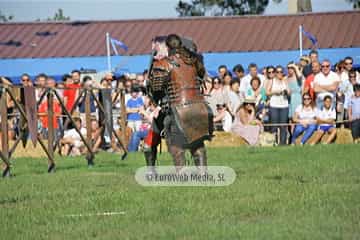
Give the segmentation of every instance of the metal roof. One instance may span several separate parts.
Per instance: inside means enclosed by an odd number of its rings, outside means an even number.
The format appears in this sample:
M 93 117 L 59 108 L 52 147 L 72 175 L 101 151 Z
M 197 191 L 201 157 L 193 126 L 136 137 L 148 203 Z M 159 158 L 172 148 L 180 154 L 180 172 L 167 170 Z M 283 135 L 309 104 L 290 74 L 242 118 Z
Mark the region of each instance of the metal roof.
M 320 48 L 347 48 L 360 46 L 360 33 L 359 29 L 360 17 L 360 11 L 348 11 L 344 12 L 320 13 L 312 13 L 297 15 L 249 16 L 219 17 L 207 17 L 137 20 L 101 21 L 53 22 L 13 23 L 0 23 L 0 58 L 39 58 L 62 57 L 99 56 L 106 55 L 105 35 L 108 31 L 112 37 L 125 43 L 130 48 L 126 54 L 133 55 L 149 54 L 151 46 L 151 39 L 156 36 L 174 33 L 191 38 L 195 41 L 200 51 L 209 53 L 214 52 L 233 52 L 293 50 L 298 48 L 298 26 L 302 24 L 305 30 L 315 35 L 318 40 Z M 304 49 L 311 48 L 311 42 L 304 36 Z

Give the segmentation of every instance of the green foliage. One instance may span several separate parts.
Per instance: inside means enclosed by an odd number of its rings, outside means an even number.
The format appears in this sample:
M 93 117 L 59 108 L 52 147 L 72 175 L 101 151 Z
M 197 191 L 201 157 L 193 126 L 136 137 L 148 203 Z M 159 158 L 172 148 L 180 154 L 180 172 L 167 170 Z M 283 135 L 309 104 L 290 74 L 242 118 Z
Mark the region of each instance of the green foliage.
M 48 18 L 48 20 L 53 21 L 69 21 L 70 19 L 70 17 L 66 17 L 63 12 L 63 9 L 60 8 L 55 14 L 53 18 Z
M 13 172 L 16 176 L 9 179 L 0 179 L 0 232 L 3 239 L 204 239 L 318 239 L 360 239 L 360 174 L 359 145 L 320 145 L 315 147 L 239 148 L 213 148 L 208 150 L 209 164 L 229 166 L 235 170 L 237 177 L 234 183 L 227 187 L 142 187 L 135 182 L 134 175 L 137 168 L 144 165 L 143 154 L 130 154 L 125 161 L 121 161 L 119 155 L 104 153 L 97 154 L 95 167 L 88 169 L 83 157 L 57 159 L 57 172 L 53 174 L 46 174 L 46 159 L 20 158 L 13 160 Z M 72 214 L 92 214 L 112 211 L 125 213 L 124 215 L 68 217 Z M 166 153 L 159 155 L 160 165 L 172 165 L 170 156 Z
M 0 22 L 8 22 L 14 20 L 14 16 L 12 15 L 8 15 L 8 16 L 2 13 L 1 9 L 0 11 Z
M 236 15 L 255 14 L 259 14 L 263 13 L 265 9 L 269 2 L 269 0 L 193 0 L 189 2 L 180 0 L 176 6 L 176 10 L 179 14 L 179 16 L 227 16 Z

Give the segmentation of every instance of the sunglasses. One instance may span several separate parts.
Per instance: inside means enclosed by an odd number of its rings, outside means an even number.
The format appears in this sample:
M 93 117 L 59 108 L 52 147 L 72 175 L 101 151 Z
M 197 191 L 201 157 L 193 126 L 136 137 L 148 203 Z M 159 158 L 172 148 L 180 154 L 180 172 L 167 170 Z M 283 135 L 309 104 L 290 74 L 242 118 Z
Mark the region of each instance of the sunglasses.
M 329 68 L 331 66 L 329 65 L 323 65 L 320 67 L 325 68 Z
M 354 63 L 350 62 L 345 62 L 345 65 L 352 65 Z
M 311 100 L 311 98 L 303 98 L 304 101 L 309 100 Z
M 29 82 L 31 80 L 27 79 L 23 79 L 22 82 Z
M 281 70 L 277 70 L 276 73 L 283 73 L 283 71 Z
M 271 74 L 275 73 L 273 72 L 275 71 L 269 71 L 266 73 Z

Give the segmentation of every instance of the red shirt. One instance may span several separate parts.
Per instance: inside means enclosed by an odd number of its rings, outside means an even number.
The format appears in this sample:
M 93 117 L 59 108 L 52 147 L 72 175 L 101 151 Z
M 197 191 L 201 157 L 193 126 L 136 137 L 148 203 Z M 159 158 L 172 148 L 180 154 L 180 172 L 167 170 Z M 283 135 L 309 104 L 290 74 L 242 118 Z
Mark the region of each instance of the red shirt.
M 58 117 L 61 113 L 61 109 L 60 105 L 58 101 L 54 99 L 53 104 L 53 110 L 54 114 L 53 119 L 53 125 L 56 130 L 58 128 L 57 115 Z M 38 112 L 41 113 L 48 113 L 48 109 L 47 105 L 48 105 L 47 99 L 45 99 L 39 106 Z M 39 117 L 42 123 L 42 127 L 44 128 L 48 128 L 48 117 L 46 114 L 45 116 L 41 116 Z
M 65 87 L 71 89 L 64 89 L 63 94 L 64 99 L 66 96 L 67 100 L 66 105 L 66 109 L 70 112 L 75 102 L 76 93 L 79 88 L 80 88 L 80 84 L 76 84 L 72 83 L 74 84 L 65 84 Z
M 309 89 L 308 91 L 312 99 L 315 100 L 315 94 L 313 86 L 313 83 L 315 76 L 314 74 L 310 74 L 306 79 L 304 83 L 304 88 L 308 88 Z

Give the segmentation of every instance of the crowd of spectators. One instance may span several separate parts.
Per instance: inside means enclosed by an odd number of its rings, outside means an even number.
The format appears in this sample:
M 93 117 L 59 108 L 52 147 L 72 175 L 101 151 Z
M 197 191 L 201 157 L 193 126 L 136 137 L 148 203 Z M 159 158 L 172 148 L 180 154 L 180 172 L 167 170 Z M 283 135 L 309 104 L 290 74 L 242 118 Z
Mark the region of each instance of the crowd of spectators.
M 224 65 L 219 66 L 217 76 L 205 76 L 202 92 L 214 115 L 214 125 L 216 130 L 221 131 L 231 132 L 240 136 L 251 145 L 257 144 L 261 133 L 265 131 L 274 135 L 278 145 L 295 144 L 300 136 L 300 144 L 316 144 L 321 141 L 324 135 L 328 135 L 324 143 L 332 143 L 336 137 L 338 127 L 346 127 L 351 128 L 353 139 L 358 143 L 360 135 L 360 81 L 359 72 L 353 69 L 353 61 L 352 57 L 347 57 L 334 65 L 328 60 L 319 61 L 318 52 L 314 50 L 307 56 L 303 56 L 298 63 L 291 62 L 284 66 L 268 66 L 261 69 L 254 63 L 249 64 L 246 71 L 240 63 L 231 69 Z M 141 147 L 141 140 L 145 138 L 153 120 L 161 110 L 147 97 L 146 86 L 148 79 L 147 70 L 140 74 L 128 74 L 116 77 L 109 72 L 98 82 L 88 75 L 82 76 L 80 71 L 75 70 L 68 74 L 64 75 L 62 81 L 58 82 L 42 73 L 33 79 L 27 74 L 23 74 L 21 78 L 21 86 L 36 86 L 36 98 L 38 102 L 38 113 L 39 117 L 38 132 L 43 139 L 48 139 L 48 98 L 42 96 L 46 88 L 54 88 L 61 97 L 67 110 L 72 112 L 76 126 L 85 137 L 88 129 L 91 129 L 92 150 L 97 151 L 101 149 L 112 151 L 120 151 L 120 146 L 115 137 L 106 132 L 96 100 L 91 94 L 90 98 L 91 127 L 86 129 L 85 112 L 85 96 L 79 96 L 82 88 L 96 87 L 95 97 L 101 95 L 101 89 L 111 89 L 111 107 L 114 129 L 121 136 L 126 136 L 124 142 L 129 151 L 138 151 Z M 53 102 L 55 137 L 59 144 L 59 152 L 64 155 L 78 155 L 86 153 L 87 149 L 73 125 L 66 122 L 67 118 L 58 100 L 54 98 Z M 19 117 L 12 99 L 8 98 L 8 118 L 9 128 L 8 135 L 10 139 L 14 139 L 20 134 Z M 124 89 L 125 95 L 126 114 L 121 114 L 121 103 L 117 89 Z M 126 129 L 121 129 L 121 115 L 126 115 Z M 2 77 L 2 85 L 11 85 L 12 80 Z M 15 94 L 20 99 L 20 93 Z

